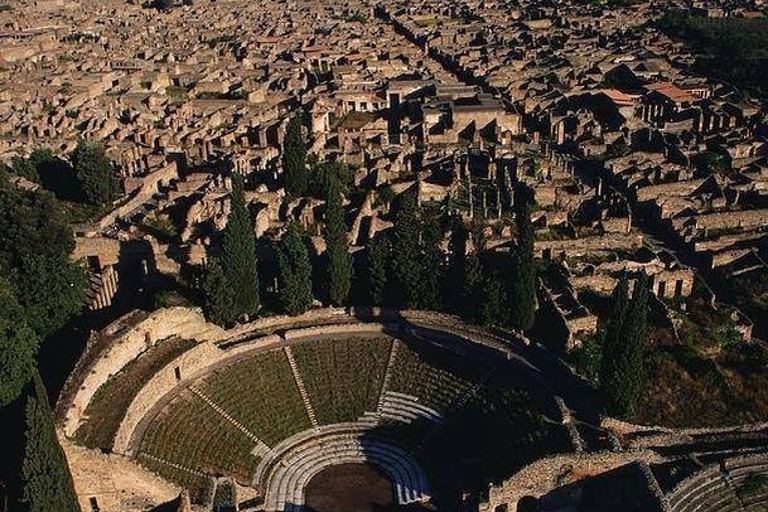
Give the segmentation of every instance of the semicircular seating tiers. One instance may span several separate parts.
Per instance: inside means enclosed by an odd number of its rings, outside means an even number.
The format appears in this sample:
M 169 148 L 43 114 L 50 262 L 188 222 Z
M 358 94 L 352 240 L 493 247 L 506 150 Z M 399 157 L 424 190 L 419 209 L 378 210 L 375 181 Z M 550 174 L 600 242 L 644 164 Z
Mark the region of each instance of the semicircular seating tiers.
M 373 436 L 368 427 L 359 423 L 342 423 L 322 427 L 298 434 L 284 441 L 274 448 L 269 456 L 265 457 L 258 466 L 254 479 L 254 484 L 262 483 L 266 493 L 265 511 L 303 510 L 304 491 L 311 478 L 327 467 L 349 463 L 364 463 L 377 467 L 387 475 L 394 488 L 396 502 L 401 505 L 428 499 L 429 491 L 427 480 L 418 462 L 404 449 L 391 441 Z
M 696 473 L 682 482 L 667 497 L 671 512 L 694 512 L 765 511 L 768 507 L 768 458 L 764 455 L 750 457 L 743 457 L 727 460 L 723 467 L 713 466 Z

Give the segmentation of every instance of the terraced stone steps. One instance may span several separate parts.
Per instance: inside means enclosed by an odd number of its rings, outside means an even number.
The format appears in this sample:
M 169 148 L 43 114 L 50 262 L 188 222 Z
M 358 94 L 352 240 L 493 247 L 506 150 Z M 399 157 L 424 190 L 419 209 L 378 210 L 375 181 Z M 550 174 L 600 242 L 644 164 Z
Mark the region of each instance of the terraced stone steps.
M 377 411 L 377 414 L 381 412 L 385 395 L 389 389 L 389 385 L 397 357 L 400 341 L 394 338 L 390 351 L 389 358 L 382 381 L 381 389 Z
M 420 419 L 427 420 L 436 423 L 442 423 L 443 419 L 442 414 L 434 409 L 420 403 L 418 398 L 410 395 L 389 391 L 382 394 L 380 404 L 379 415 L 381 418 L 399 421 L 406 423 L 411 423 Z

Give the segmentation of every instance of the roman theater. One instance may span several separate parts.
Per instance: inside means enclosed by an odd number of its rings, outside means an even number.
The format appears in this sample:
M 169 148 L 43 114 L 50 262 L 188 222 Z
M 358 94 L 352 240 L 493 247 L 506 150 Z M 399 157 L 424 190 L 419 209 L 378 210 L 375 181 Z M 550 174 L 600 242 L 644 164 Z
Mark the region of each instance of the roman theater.
M 403 506 L 441 510 L 513 511 L 532 496 L 545 502 L 560 487 L 590 476 L 639 469 L 640 493 L 661 502 L 679 501 L 675 510 L 687 510 L 681 495 L 694 493 L 700 484 L 690 479 L 664 487 L 658 468 L 677 458 L 660 450 L 696 439 L 695 431 L 669 441 L 669 430 L 638 431 L 618 422 L 599 421 L 597 397 L 556 358 L 510 333 L 485 330 L 436 313 L 343 309 L 318 309 L 297 317 L 267 317 L 226 331 L 206 322 L 198 310 L 183 307 L 131 313 L 93 336 L 57 402 L 57 422 L 83 510 L 125 511 L 154 510 L 158 505 L 177 503 L 170 510 L 311 510 L 319 512 L 365 512 Z M 734 433 L 708 433 L 731 439 Z

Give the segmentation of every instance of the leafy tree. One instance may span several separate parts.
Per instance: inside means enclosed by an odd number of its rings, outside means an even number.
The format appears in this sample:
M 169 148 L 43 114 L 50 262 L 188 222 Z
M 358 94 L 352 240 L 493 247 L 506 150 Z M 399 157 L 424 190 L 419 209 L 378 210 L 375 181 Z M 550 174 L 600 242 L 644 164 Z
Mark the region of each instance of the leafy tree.
M 392 266 L 393 288 L 396 306 L 407 308 L 417 308 L 420 304 L 420 293 L 422 289 L 423 267 L 420 254 L 421 212 L 417 200 L 415 188 L 400 195 L 394 218 Z
M 74 240 L 71 228 L 67 224 L 60 205 L 53 195 L 44 191 L 25 191 L 6 181 L 0 179 L 0 268 L 6 272 L 21 265 L 24 257 L 35 256 L 66 257 L 74 248 Z
M 86 270 L 78 263 L 69 261 L 67 258 L 59 256 L 27 256 L 14 274 L 19 302 L 24 309 L 28 323 L 43 340 L 61 328 L 80 311 L 84 303 L 87 284 Z
M 621 419 L 630 419 L 634 416 L 636 404 L 645 380 L 644 358 L 646 354 L 647 336 L 647 317 L 648 283 L 647 276 L 643 275 L 636 281 L 631 301 L 628 297 L 628 283 L 626 278 L 622 278 L 614 291 L 612 312 L 606 328 L 602 332 L 603 342 L 602 362 L 600 372 L 600 386 L 606 401 L 608 413 Z
M 300 197 L 306 194 L 309 183 L 309 177 L 306 166 L 306 144 L 302 132 L 301 116 L 295 115 L 288 124 L 283 144 L 282 161 L 284 177 L 284 182 L 285 188 L 288 194 L 294 197 Z
M 530 329 L 534 322 L 536 306 L 536 269 L 534 259 L 534 235 L 530 217 L 531 190 L 520 184 L 515 191 L 517 238 L 517 246 L 513 252 L 511 294 L 511 313 L 510 318 L 511 324 L 515 329 L 522 331 Z
M 27 324 L 23 315 L 23 310 L 13 295 L 10 283 L 5 279 L 0 277 L 0 408 L 4 407 L 20 396 L 26 384 L 30 381 L 35 363 L 34 359 L 38 348 L 38 341 L 34 332 Z
M 303 313 L 311 307 L 313 301 L 312 290 L 312 269 L 307 250 L 295 222 L 290 224 L 279 245 L 277 252 L 279 293 L 279 301 L 284 312 L 292 316 Z
M 425 223 L 422 233 L 421 261 L 424 266 L 423 278 L 421 285 L 421 307 L 428 310 L 439 311 L 443 309 L 443 292 L 445 268 L 445 256 L 440 246 L 443 238 L 443 234 L 438 223 L 433 221 Z
M 104 146 L 99 143 L 80 140 L 70 157 L 76 177 L 80 184 L 84 200 L 92 204 L 101 205 L 108 203 L 118 195 L 117 183 L 112 163 L 106 155 Z
M 232 289 L 227 280 L 220 262 L 216 258 L 212 258 L 209 262 L 203 281 L 202 287 L 204 295 L 204 311 L 207 318 L 211 321 L 222 326 L 228 324 L 234 320 L 234 315 L 235 310 Z
M 33 163 L 28 159 L 18 156 L 14 156 L 11 160 L 7 170 L 10 174 L 22 177 L 34 182 L 40 182 L 40 177 Z
M 325 289 L 331 304 L 340 305 L 346 302 L 349 295 L 353 271 L 352 258 L 349 252 L 349 244 L 347 232 L 347 228 L 340 190 L 341 185 L 337 183 L 329 185 L 327 193 L 324 237 L 326 245 L 327 262 L 325 280 Z
M 388 270 L 391 253 L 391 244 L 389 238 L 384 235 L 380 235 L 371 240 L 367 248 L 365 270 L 365 289 L 367 293 L 368 303 L 374 306 L 379 306 L 383 305 L 388 282 Z
M 23 501 L 27 512 L 80 512 L 71 476 L 64 453 L 57 439 L 52 416 L 45 389 L 39 376 L 35 371 L 32 389 L 27 400 L 25 413 L 26 421 L 26 441 L 21 473 L 23 485 Z
M 231 290 L 233 299 L 234 317 L 245 315 L 251 316 L 257 312 L 259 307 L 259 288 L 255 236 L 249 213 L 244 198 L 242 177 L 234 173 L 232 180 L 231 208 L 224 231 L 222 248 L 223 255 L 221 263 L 227 282 Z

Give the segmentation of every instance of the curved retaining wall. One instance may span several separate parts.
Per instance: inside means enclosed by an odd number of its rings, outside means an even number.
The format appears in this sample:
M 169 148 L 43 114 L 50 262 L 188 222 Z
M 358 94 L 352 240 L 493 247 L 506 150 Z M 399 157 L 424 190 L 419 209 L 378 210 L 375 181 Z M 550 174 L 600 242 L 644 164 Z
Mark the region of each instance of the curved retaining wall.
M 145 318 L 133 320 L 133 315 L 127 317 L 127 326 L 119 320 L 105 330 L 101 335 L 104 346 L 99 354 L 85 353 L 67 384 L 66 389 L 77 390 L 72 393 L 63 393 L 57 408 L 62 416 L 62 428 L 67 436 L 72 436 L 78 428 L 83 413 L 96 392 L 106 381 L 145 351 L 166 339 L 176 336 L 187 339 L 205 340 L 218 339 L 225 332 L 216 326 L 206 322 L 199 310 L 179 307 L 157 310 Z
M 330 308 L 314 310 L 296 317 L 280 316 L 261 319 L 226 331 L 206 322 L 198 309 L 184 308 L 170 308 L 156 311 L 142 320 L 122 325 L 111 332 L 103 332 L 115 338 L 101 353 L 90 357 L 84 369 L 85 377 L 72 399 L 58 405 L 65 410 L 64 431 L 69 437 L 77 430 L 84 410 L 100 386 L 150 347 L 174 336 L 202 341 L 157 372 L 139 391 L 127 409 L 114 440 L 113 452 L 132 455 L 137 448 L 135 437 L 158 410 L 172 399 L 181 389 L 220 366 L 231 364 L 253 352 L 274 348 L 306 339 L 379 332 L 402 328 L 405 321 L 411 333 L 418 331 L 439 342 L 459 339 L 499 351 L 509 356 L 513 353 L 502 339 L 476 327 L 467 325 L 450 315 L 418 311 L 397 312 L 375 308 L 349 309 Z
M 228 365 L 255 352 L 266 350 L 304 339 L 352 334 L 381 333 L 383 328 L 382 324 L 356 323 L 352 324 L 336 324 L 317 327 L 289 330 L 282 336 L 274 334 L 252 339 L 222 350 L 215 342 L 205 343 L 192 348 L 168 364 L 153 376 L 150 380 L 137 394 L 126 411 L 115 438 L 113 450 L 119 453 L 134 454 L 138 448 L 139 439 L 135 439 L 137 430 L 148 416 L 153 416 L 153 410 L 165 404 L 182 389 L 192 382 L 206 375 L 218 367 Z M 181 381 L 176 378 L 177 369 L 181 376 Z
M 214 342 L 225 340 L 229 343 L 237 343 L 246 341 L 260 331 L 268 331 L 309 323 L 334 321 L 346 315 L 345 309 L 331 308 L 314 310 L 297 317 L 279 316 L 264 318 L 226 330 L 206 321 L 199 308 L 174 307 L 156 310 L 150 314 L 132 311 L 114 322 L 99 333 L 91 336 L 87 347 L 67 381 L 56 408 L 58 421 L 66 435 L 70 437 L 77 431 L 84 411 L 98 389 L 112 376 L 119 372 L 148 349 L 171 337 Z

